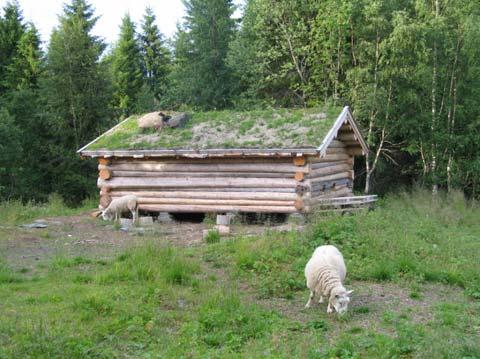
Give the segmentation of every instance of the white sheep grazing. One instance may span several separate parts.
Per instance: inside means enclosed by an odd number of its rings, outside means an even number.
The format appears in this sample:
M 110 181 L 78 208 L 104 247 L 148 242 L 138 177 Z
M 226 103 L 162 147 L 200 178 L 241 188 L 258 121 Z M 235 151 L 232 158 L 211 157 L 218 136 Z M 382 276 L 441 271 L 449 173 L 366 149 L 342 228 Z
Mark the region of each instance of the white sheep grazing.
M 135 223 L 138 216 L 138 198 L 134 195 L 128 195 L 116 198 L 111 201 L 108 207 L 101 212 L 102 218 L 105 220 L 113 220 L 118 221 L 122 213 L 125 212 L 130 211 L 132 215 L 133 221 Z
M 353 291 L 348 291 L 344 288 L 343 284 L 346 274 L 346 269 L 343 257 L 339 250 L 335 246 L 329 245 L 326 245 L 316 248 L 311 258 L 306 265 L 305 270 L 305 274 L 307 286 L 310 290 L 310 297 L 305 307 L 309 309 L 316 294 L 320 295 L 319 303 L 323 303 L 323 297 L 329 297 L 328 302 L 327 313 L 333 312 L 332 306 L 340 314 L 346 313 L 350 299 L 349 296 Z

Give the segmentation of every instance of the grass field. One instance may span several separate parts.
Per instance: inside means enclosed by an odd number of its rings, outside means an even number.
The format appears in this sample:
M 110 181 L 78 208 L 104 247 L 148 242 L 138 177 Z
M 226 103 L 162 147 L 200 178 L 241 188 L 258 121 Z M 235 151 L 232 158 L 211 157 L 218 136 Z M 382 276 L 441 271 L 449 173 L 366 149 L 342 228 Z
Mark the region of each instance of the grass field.
M 11 263 L 8 254 L 0 258 L 0 358 L 291 358 L 480 358 L 480 209 L 478 203 L 465 201 L 458 193 L 433 199 L 425 192 L 387 197 L 374 211 L 353 216 L 320 216 L 312 218 L 302 231 L 295 230 L 283 233 L 273 230 L 257 236 L 237 236 L 192 247 L 172 246 L 157 235 L 145 235 L 142 240 L 121 253 L 77 255 L 60 255 L 39 264 L 35 270 L 23 269 Z M 309 309 L 303 308 L 308 296 L 304 282 L 303 269 L 314 248 L 327 242 L 340 248 L 346 259 L 348 271 L 346 287 L 354 290 L 351 308 L 345 316 L 327 315 L 324 303 Z M 16 233 L 13 225 L 0 230 L 0 241 Z M 10 224 L 19 222 L 12 218 Z

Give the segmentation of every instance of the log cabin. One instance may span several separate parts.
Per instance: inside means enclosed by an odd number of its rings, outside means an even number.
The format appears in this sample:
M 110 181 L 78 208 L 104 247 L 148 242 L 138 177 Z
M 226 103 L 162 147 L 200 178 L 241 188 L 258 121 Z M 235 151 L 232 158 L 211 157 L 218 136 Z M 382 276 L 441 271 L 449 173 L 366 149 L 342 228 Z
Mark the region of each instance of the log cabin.
M 281 109 L 243 112 L 219 111 L 191 113 L 185 127 L 146 131 L 138 127 L 138 116 L 129 117 L 77 151 L 83 157 L 97 158 L 98 162 L 98 186 L 100 190 L 100 209 L 105 208 L 113 198 L 133 193 L 138 197 L 140 210 L 152 212 L 186 213 L 190 212 L 209 213 L 243 212 L 264 213 L 307 213 L 326 199 L 352 196 L 354 156 L 364 155 L 368 150 L 367 146 L 349 108 Z

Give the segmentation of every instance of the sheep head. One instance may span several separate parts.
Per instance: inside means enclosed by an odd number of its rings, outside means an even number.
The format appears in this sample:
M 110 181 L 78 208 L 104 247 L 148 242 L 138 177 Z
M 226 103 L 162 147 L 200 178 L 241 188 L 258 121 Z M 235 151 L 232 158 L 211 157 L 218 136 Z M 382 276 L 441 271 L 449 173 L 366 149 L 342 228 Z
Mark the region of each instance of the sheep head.
M 349 302 L 350 302 L 350 294 L 354 291 L 352 290 L 347 291 L 345 288 L 341 287 L 337 287 L 332 290 L 330 297 L 330 304 L 334 307 L 336 312 L 340 315 L 344 314 L 347 311 Z
M 114 214 L 109 210 L 111 209 L 107 208 L 101 212 L 102 219 L 106 221 L 108 221 L 113 220 L 114 216 Z

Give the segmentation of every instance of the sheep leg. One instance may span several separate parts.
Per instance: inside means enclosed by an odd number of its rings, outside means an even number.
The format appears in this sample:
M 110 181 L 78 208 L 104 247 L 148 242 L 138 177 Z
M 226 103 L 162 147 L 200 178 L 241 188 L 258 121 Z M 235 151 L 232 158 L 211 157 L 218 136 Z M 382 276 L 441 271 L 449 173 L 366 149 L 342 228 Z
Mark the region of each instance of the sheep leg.
M 132 215 L 132 219 L 133 225 L 136 225 L 137 219 L 137 211 L 138 210 L 134 209 L 132 210 L 131 211 Z
M 322 295 L 321 294 L 318 302 L 319 304 L 324 302 L 324 299 Z
M 308 300 L 305 306 L 305 308 L 310 308 L 313 300 L 315 296 L 315 292 L 314 291 L 310 291 L 310 295 Z
M 329 301 L 327 308 L 327 313 L 332 313 L 333 311 L 332 307 Z

